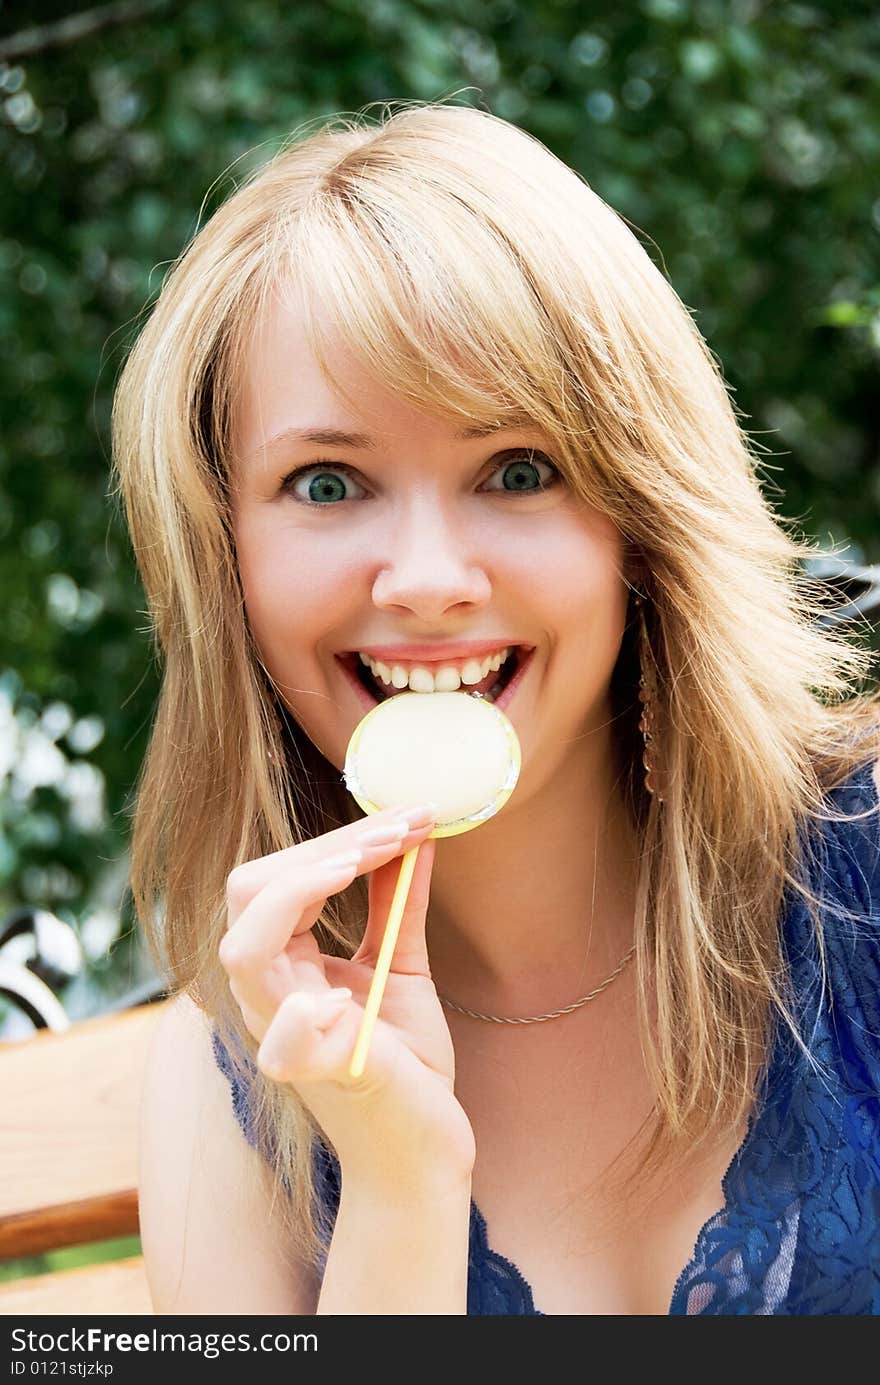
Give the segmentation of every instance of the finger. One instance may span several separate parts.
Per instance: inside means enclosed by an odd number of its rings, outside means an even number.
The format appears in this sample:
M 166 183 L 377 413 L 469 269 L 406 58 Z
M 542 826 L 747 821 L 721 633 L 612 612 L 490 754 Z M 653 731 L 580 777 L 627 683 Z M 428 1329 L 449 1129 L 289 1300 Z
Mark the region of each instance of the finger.
M 350 962 L 346 959 L 324 956 L 312 929 L 326 902 L 326 897 L 322 895 L 301 912 L 293 933 L 288 937 L 282 950 L 267 963 L 260 965 L 258 958 L 245 955 L 235 961 L 234 943 L 223 943 L 221 955 L 230 977 L 230 989 L 240 1008 L 246 1003 L 252 1010 L 264 1017 L 264 1027 L 268 1024 L 282 1000 L 293 990 L 325 990 L 331 983 L 345 984 L 349 979 Z M 401 852 L 403 843 L 430 830 L 429 825 L 410 831 L 405 823 L 393 829 L 381 829 L 378 835 L 387 839 L 367 847 L 366 869 L 377 859 L 387 859 L 392 852 Z M 243 916 L 235 927 L 241 930 L 248 925 Z
M 355 860 L 356 853 L 330 861 L 325 859 L 307 864 L 299 863 L 288 871 L 274 875 L 231 926 L 221 942 L 219 953 L 221 963 L 229 973 L 262 967 L 283 951 L 291 937 L 310 929 L 318 919 L 328 896 L 347 887 L 357 875 L 375 869 L 427 835 L 432 826 L 430 821 L 419 827 L 408 828 L 402 824 L 403 837 L 393 831 L 390 840 L 366 842 L 362 856 Z
M 330 991 L 323 992 L 292 992 L 280 1005 L 263 1039 L 257 1055 L 258 1066 L 267 1076 L 279 1081 L 298 1082 L 325 1081 L 341 1077 L 345 1070 L 345 1061 L 350 1042 L 348 1038 L 328 1044 L 327 1039 L 343 1017 L 347 1009 L 351 1009 L 350 1028 L 356 1023 L 353 1015 L 360 1014 L 358 1007 L 351 1005 L 351 990 Z
M 403 1046 L 380 1018 L 374 1031 L 364 1073 L 357 1078 L 350 1078 L 349 1065 L 363 1015 L 361 1007 L 352 1001 L 335 1000 L 333 994 L 295 993 L 288 997 L 276 1014 L 256 1056 L 258 1064 L 268 1077 L 293 1084 L 306 1094 L 310 1107 L 322 1126 L 321 1106 L 325 1100 L 320 1088 L 328 1083 L 359 1093 L 370 1091 L 378 1080 L 384 1082 L 401 1066 L 420 1063 L 414 1054 Z
M 431 976 L 426 939 L 426 919 L 432 873 L 436 850 L 436 839 L 427 838 L 420 845 L 391 964 L 391 973 Z M 384 935 L 402 861 L 396 859 L 374 871 L 369 881 L 369 916 L 362 943 L 352 960 L 375 964 Z
M 261 889 L 282 870 L 292 865 L 317 861 L 328 855 L 337 855 L 363 848 L 365 840 L 387 830 L 390 838 L 392 825 L 416 827 L 433 822 L 432 805 L 405 805 L 367 816 L 323 835 L 239 865 L 230 873 L 228 885 L 229 904 L 233 922 Z
M 312 931 L 308 931 L 291 939 L 281 955 L 273 960 L 267 968 L 229 974 L 229 988 L 244 1017 L 247 1027 L 255 1037 L 262 1037 L 282 1001 L 294 990 L 322 992 L 334 987 L 347 985 L 350 980 L 350 964 L 347 959 L 322 954 Z M 259 1017 L 259 1035 L 254 1020 Z
M 270 880 L 224 935 L 218 949 L 219 960 L 229 975 L 241 975 L 264 968 L 283 952 L 291 936 L 312 926 L 320 914 L 329 895 L 345 888 L 357 873 L 360 857 L 352 853 L 348 856 L 305 864 L 300 863 Z
M 246 1003 L 240 1003 L 240 1009 L 246 1028 L 257 1042 L 261 1043 L 267 1032 L 273 1017 L 272 1013 L 266 1014 L 260 1010 L 255 1009 Z

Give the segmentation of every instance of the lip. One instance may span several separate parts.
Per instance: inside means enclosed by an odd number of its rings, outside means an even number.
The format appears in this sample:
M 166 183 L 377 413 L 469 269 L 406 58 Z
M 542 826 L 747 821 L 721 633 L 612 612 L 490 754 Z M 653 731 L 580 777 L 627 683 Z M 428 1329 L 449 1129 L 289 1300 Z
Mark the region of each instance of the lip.
M 374 646 L 363 646 L 349 654 L 365 653 L 376 660 L 386 663 L 403 660 L 420 660 L 425 666 L 440 665 L 451 660 L 461 660 L 471 658 L 483 658 L 509 647 L 518 646 L 528 649 L 533 648 L 526 640 L 510 639 L 503 640 L 475 640 L 440 643 L 405 643 Z
M 536 646 L 520 645 L 518 653 L 518 665 L 511 680 L 493 705 L 504 711 L 516 693 L 531 663 Z M 357 675 L 356 664 L 358 654 L 355 650 L 354 654 L 342 655 L 338 654 L 334 656 L 339 663 L 365 711 L 370 711 L 378 704 L 361 683 Z
M 519 662 L 514 675 L 494 704 L 499 710 L 503 710 L 508 706 L 523 680 L 526 673 L 530 666 L 535 650 L 535 646 L 522 648 L 518 655 Z

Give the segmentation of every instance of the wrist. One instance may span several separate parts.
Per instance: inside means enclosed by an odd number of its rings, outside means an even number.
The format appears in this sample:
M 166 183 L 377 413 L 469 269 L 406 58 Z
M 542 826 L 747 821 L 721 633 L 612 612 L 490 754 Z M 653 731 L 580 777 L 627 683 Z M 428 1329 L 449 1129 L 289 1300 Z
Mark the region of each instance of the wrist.
M 367 1202 L 374 1206 L 381 1204 L 393 1209 L 408 1211 L 446 1206 L 456 1207 L 464 1200 L 470 1202 L 472 1186 L 472 1170 L 429 1166 L 407 1171 L 398 1167 L 384 1172 L 373 1169 L 368 1171 L 341 1165 L 341 1195 L 346 1201 Z
M 394 1184 L 344 1174 L 342 1192 L 327 1259 L 317 1310 L 319 1315 L 356 1313 L 385 1315 L 466 1314 L 471 1216 L 471 1177 L 454 1177 L 449 1170 L 423 1169 Z

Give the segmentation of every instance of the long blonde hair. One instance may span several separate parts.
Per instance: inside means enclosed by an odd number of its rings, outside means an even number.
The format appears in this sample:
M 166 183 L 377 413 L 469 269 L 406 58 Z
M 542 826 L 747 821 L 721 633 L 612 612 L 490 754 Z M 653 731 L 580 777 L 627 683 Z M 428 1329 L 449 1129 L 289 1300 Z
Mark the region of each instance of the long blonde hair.
M 246 623 L 229 512 L 232 422 L 251 336 L 271 293 L 296 293 L 306 313 L 319 304 L 387 387 L 424 409 L 473 421 L 530 420 L 549 434 L 570 487 L 613 519 L 625 540 L 627 581 L 644 593 L 658 682 L 655 753 L 666 792 L 662 807 L 645 792 L 638 724 L 636 625 L 628 622 L 612 683 L 616 738 L 627 803 L 644 844 L 637 890 L 636 940 L 643 1046 L 658 1099 L 643 1171 L 713 1130 L 737 1127 L 750 1111 L 776 1016 L 797 1030 L 796 1000 L 786 986 L 778 927 L 787 884 L 807 898 L 819 932 L 817 902 L 800 867 L 798 823 L 828 814 L 824 793 L 880 751 L 879 694 L 866 689 L 871 652 L 820 620 L 830 603 L 801 564 L 818 549 L 771 510 L 759 483 L 757 461 L 714 359 L 684 305 L 620 217 L 536 139 L 486 111 L 445 103 L 400 102 L 374 120 L 362 111 L 296 133 L 217 210 L 175 261 L 118 381 L 113 414 L 113 458 L 164 673 L 153 732 L 139 781 L 132 845 L 132 890 L 138 915 L 172 990 L 186 990 L 213 1021 L 254 1089 L 256 1129 L 270 1155 L 267 1175 L 292 1255 L 319 1266 L 324 1251 L 314 1220 L 311 1145 L 316 1123 L 295 1093 L 249 1071 L 257 1046 L 244 1026 L 216 953 L 226 925 L 226 877 L 234 867 L 360 817 L 339 776 L 288 715 L 263 666 Z M 359 880 L 329 903 L 315 929 L 322 951 L 349 956 L 359 943 L 367 912 L 366 884 Z M 333 377 L 316 318 L 310 317 L 310 345 Z

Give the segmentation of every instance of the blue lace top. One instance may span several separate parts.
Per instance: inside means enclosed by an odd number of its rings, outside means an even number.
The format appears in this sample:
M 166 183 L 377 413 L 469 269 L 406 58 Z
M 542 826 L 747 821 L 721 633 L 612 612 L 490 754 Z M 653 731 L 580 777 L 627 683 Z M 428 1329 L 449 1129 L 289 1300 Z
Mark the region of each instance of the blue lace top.
M 752 1111 L 745 1140 L 732 1160 L 723 1181 L 724 1206 L 702 1226 L 692 1257 L 676 1281 L 669 1315 L 880 1315 L 880 828 L 877 793 L 868 762 L 827 797 L 833 807 L 848 813 L 867 811 L 870 815 L 854 823 L 821 823 L 811 831 L 817 847 L 808 875 L 821 900 L 828 983 L 823 995 L 819 954 L 808 909 L 797 892 L 786 890 L 782 920 L 785 951 L 799 1005 L 799 1027 L 813 1057 L 811 1063 L 784 1024 L 778 1024 L 766 1077 Z M 467 1312 L 474 1315 L 542 1315 L 518 1266 L 491 1249 L 484 1217 L 471 1201 Z M 314 1149 L 316 1183 L 323 1206 L 318 1209 L 329 1242 L 340 1196 L 340 1170 L 333 1151 L 317 1140 Z M 213 1050 L 231 1085 L 234 1112 L 248 1140 L 255 1143 L 249 1088 L 237 1078 L 216 1029 Z

